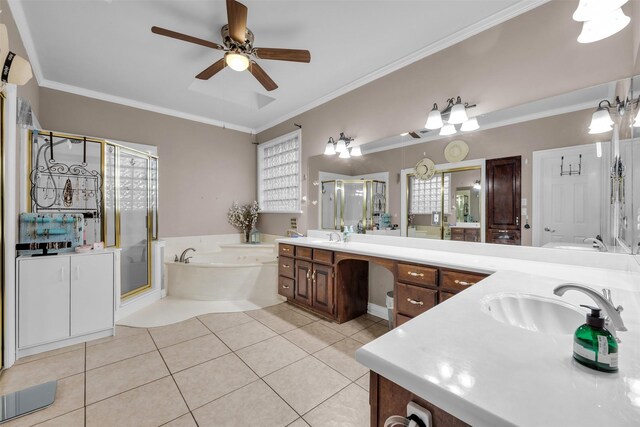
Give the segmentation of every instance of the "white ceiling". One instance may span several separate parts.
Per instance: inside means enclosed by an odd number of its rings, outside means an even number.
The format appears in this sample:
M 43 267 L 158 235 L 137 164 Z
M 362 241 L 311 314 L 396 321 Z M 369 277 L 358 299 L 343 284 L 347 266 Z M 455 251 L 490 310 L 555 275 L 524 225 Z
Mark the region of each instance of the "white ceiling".
M 269 93 L 247 72 L 237 73 L 227 67 L 207 82 L 197 81 L 194 76 L 220 58 L 222 52 L 152 34 L 150 28 L 155 25 L 221 43 L 219 30 L 226 22 L 225 1 L 147 0 L 8 0 L 39 83 L 43 86 L 249 132 L 258 132 L 370 81 L 455 43 L 547 1 L 543 0 L 352 0 L 348 1 L 308 0 L 243 0 L 249 10 L 248 26 L 256 35 L 254 46 L 305 49 L 311 50 L 311 64 L 259 60 L 260 64 L 280 87 Z

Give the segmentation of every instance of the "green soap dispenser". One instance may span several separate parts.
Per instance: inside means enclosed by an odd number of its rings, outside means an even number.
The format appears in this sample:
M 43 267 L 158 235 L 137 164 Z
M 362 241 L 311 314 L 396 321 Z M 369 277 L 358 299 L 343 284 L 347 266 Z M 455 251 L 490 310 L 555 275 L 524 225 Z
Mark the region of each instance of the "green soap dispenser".
M 597 307 L 582 305 L 580 306 L 590 309 L 592 312 L 586 315 L 586 324 L 581 325 L 575 332 L 574 336 L 573 355 L 574 359 L 583 365 L 596 370 L 606 372 L 614 372 L 618 371 L 618 344 L 615 337 L 604 327 L 605 318 L 601 317 L 601 309 Z

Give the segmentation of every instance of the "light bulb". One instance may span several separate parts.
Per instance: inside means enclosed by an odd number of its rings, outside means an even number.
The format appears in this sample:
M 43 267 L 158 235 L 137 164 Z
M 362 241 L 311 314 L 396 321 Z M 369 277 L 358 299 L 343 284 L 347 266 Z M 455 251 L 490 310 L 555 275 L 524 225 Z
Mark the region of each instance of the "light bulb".
M 361 157 L 362 155 L 361 149 L 360 146 L 356 146 L 352 148 L 350 154 L 353 157 Z
M 480 190 L 481 188 L 481 184 L 479 180 L 476 180 L 473 185 L 473 188 L 476 190 Z
M 475 117 L 469 119 L 463 123 L 462 124 L 460 130 L 464 132 L 474 131 L 475 130 L 479 129 L 479 125 L 477 120 Z
M 618 9 L 629 1 L 627 0 L 580 0 L 579 5 L 573 15 L 573 20 L 580 22 L 595 20 L 604 15 L 606 15 Z
M 448 123 L 453 124 L 460 124 L 465 122 L 469 119 L 466 113 L 466 107 L 460 101 L 452 107 L 449 118 Z
M 346 143 L 344 139 L 339 139 L 336 145 L 335 150 L 337 153 L 341 153 L 347 150 Z
M 620 31 L 628 25 L 631 19 L 623 13 L 622 9 L 619 8 L 614 11 L 590 21 L 584 22 L 582 31 L 578 37 L 577 41 L 580 43 L 592 43 L 606 38 Z
M 345 148 L 341 153 L 340 152 L 339 158 L 345 159 L 349 159 L 351 156 L 348 149 Z
M 326 147 L 324 153 L 326 155 L 335 155 L 336 153 L 335 147 L 333 142 L 329 141 L 328 143 L 327 141 Z
M 434 104 L 433 108 L 430 112 L 427 119 L 425 126 L 426 129 L 434 130 L 435 129 L 440 129 L 443 125 L 441 114 L 438 109 L 437 104 Z
M 232 52 L 227 52 L 225 55 L 225 61 L 227 65 L 231 68 L 236 71 L 242 71 L 246 70 L 249 66 L 249 59 L 246 55 L 238 53 Z
M 591 122 L 589 128 L 589 134 L 595 134 L 607 132 L 612 130 L 612 126 L 614 123 L 610 116 L 609 112 L 606 108 L 600 107 L 593 113 Z
M 442 136 L 447 136 L 455 134 L 457 132 L 455 127 L 454 125 L 449 123 L 450 124 L 445 124 L 441 129 L 439 135 Z

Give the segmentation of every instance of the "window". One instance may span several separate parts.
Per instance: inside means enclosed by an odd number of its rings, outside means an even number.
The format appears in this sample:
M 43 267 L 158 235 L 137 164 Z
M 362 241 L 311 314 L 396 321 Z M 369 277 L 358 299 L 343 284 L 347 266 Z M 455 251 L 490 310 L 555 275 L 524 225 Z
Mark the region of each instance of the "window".
M 422 180 L 418 179 L 414 176 L 410 176 L 409 188 L 410 198 L 410 207 L 409 212 L 412 214 L 431 214 L 434 212 L 440 212 L 442 208 L 441 195 L 442 180 L 444 176 L 444 214 L 448 214 L 450 209 L 448 201 L 450 196 L 450 174 L 440 174 L 435 175 L 429 180 Z
M 271 213 L 301 213 L 300 174 L 301 131 L 298 130 L 258 145 L 258 202 L 262 212 Z

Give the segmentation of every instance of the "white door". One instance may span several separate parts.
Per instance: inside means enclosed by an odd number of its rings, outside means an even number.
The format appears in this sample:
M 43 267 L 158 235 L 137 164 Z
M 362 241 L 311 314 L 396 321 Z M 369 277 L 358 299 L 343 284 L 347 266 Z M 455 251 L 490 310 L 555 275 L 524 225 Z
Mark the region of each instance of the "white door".
M 114 289 L 113 254 L 109 253 L 71 257 L 71 332 L 74 336 L 108 329 L 113 327 L 114 315 Z
M 19 339 L 18 345 L 22 348 L 70 337 L 69 309 L 70 305 L 70 293 L 69 270 L 70 262 L 68 257 L 48 257 L 35 259 L 19 260 L 18 318 L 18 329 Z
M 584 238 L 602 235 L 601 224 L 602 185 L 604 166 L 603 157 L 597 157 L 596 144 L 592 144 L 544 151 L 534 153 L 534 188 L 534 207 L 540 217 L 534 221 L 534 246 L 543 246 L 549 243 L 583 243 Z M 568 174 L 571 169 L 574 173 Z M 603 146 L 601 152 L 606 150 Z

